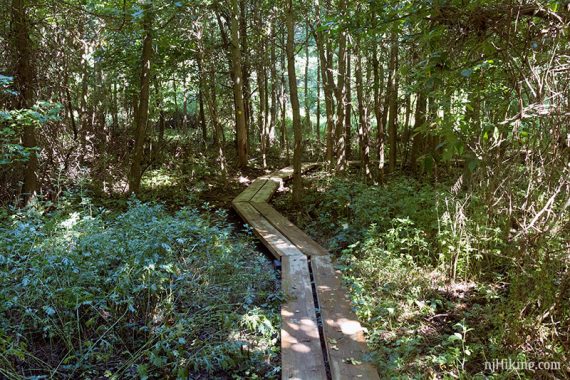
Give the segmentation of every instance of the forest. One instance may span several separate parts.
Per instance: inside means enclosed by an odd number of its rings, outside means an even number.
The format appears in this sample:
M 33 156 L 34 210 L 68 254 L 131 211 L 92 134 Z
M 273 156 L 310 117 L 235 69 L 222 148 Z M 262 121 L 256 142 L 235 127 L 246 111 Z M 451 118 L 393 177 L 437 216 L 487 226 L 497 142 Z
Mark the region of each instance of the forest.
M 570 1 L 561 0 L 0 0 L 0 379 L 570 379 Z M 356 329 L 348 334 L 343 320 Z

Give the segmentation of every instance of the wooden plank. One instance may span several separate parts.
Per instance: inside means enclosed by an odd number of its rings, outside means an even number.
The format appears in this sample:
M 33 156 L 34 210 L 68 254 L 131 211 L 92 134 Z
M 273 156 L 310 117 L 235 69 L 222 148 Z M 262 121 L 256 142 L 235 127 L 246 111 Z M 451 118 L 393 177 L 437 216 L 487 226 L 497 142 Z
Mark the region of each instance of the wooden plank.
M 284 180 L 288 180 L 288 179 L 292 178 L 294 171 L 293 167 L 291 166 L 284 168 L 272 173 L 271 176 L 271 177 L 275 177 L 280 178 Z
M 277 229 L 306 255 L 311 256 L 316 255 L 327 255 L 328 251 L 326 250 L 312 239 L 303 231 L 287 219 L 270 205 L 266 203 L 251 203 L 276 229 Z
M 255 233 L 275 256 L 282 259 L 282 284 L 286 299 L 281 311 L 282 319 L 281 337 L 282 379 L 308 379 L 323 380 L 327 378 L 324 358 L 328 357 L 332 380 L 353 379 L 380 379 L 374 366 L 367 361 L 367 348 L 363 330 L 351 308 L 351 303 L 342 285 L 339 272 L 335 271 L 328 252 L 267 203 L 278 187 L 293 175 L 293 169 L 289 167 L 258 178 L 232 202 L 237 212 L 253 229 Z M 309 272 L 308 259 L 304 254 L 314 256 L 311 260 L 316 289 L 316 293 L 323 322 L 323 331 L 326 353 L 322 351 Z M 320 164 L 308 163 L 301 166 L 304 173 Z
M 366 358 L 368 351 L 363 329 L 352 310 L 350 300 L 342 285 L 340 272 L 334 269 L 330 256 L 316 256 L 310 260 L 313 273 L 319 306 L 323 323 L 323 333 L 333 380 L 355 379 L 359 378 L 370 380 L 380 379 L 377 370 Z
M 269 175 L 269 177 L 273 177 L 278 178 L 285 180 L 287 180 L 293 177 L 294 170 L 292 165 L 288 167 L 284 168 L 274 172 Z M 321 165 L 320 163 L 303 163 L 301 166 L 301 173 L 304 173 L 308 171 Z
M 257 178 L 248 187 L 233 200 L 233 202 L 243 202 L 248 201 L 264 186 L 267 181 L 266 179 Z
M 307 257 L 302 255 L 284 256 L 282 262 L 282 286 L 285 297 L 285 302 L 281 310 L 282 323 L 281 336 L 282 379 L 316 380 L 327 379 L 325 366 L 318 327 L 316 319 L 315 307 L 311 285 Z
M 283 256 L 303 255 L 301 251 L 282 234 L 270 223 L 248 202 L 233 202 L 234 209 L 253 229 L 255 234 L 259 237 L 261 241 L 271 252 L 275 257 L 279 259 Z
M 287 167 L 280 170 L 274 172 L 268 175 L 262 176 L 257 179 L 260 180 L 268 180 L 257 192 L 252 198 L 248 199 L 240 198 L 239 201 L 249 201 L 258 203 L 261 202 L 268 202 L 277 189 L 283 186 L 285 180 L 292 178 L 293 174 L 293 167 Z M 302 165 L 302 173 L 320 165 L 317 163 L 306 163 Z
M 273 195 L 275 191 L 279 188 L 280 184 L 280 182 L 275 181 L 271 180 L 267 180 L 263 187 L 250 199 L 250 202 L 267 202 Z

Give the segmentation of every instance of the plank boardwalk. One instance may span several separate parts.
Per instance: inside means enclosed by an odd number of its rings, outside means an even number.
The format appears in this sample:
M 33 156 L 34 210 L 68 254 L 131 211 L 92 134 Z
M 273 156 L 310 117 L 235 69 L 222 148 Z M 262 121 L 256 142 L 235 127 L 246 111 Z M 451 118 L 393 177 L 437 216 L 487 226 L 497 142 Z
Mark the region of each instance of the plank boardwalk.
M 282 320 L 281 341 L 282 379 L 317 380 L 380 379 L 377 370 L 369 361 L 364 331 L 352 309 L 349 297 L 342 285 L 341 275 L 334 267 L 329 253 L 300 229 L 267 203 L 276 191 L 289 179 L 293 176 L 293 167 L 287 167 L 270 174 L 258 178 L 232 201 L 234 209 L 252 228 L 254 232 L 275 257 L 282 261 L 282 286 L 285 298 L 281 311 Z M 319 166 L 319 163 L 306 163 L 301 166 L 304 173 Z

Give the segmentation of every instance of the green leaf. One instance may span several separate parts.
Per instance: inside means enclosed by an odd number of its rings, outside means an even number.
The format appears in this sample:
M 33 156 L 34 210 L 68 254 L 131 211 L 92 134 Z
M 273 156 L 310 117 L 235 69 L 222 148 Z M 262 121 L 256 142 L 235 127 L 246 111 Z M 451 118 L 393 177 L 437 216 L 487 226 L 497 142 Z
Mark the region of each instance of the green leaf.
M 358 365 L 362 364 L 362 362 L 352 357 L 350 357 L 343 360 L 344 362 L 353 365 Z
M 53 307 L 49 306 L 44 306 L 44 308 L 43 308 L 45 313 L 49 316 L 50 316 L 54 315 L 56 311 L 55 310 Z
M 467 165 L 470 172 L 474 172 L 477 167 L 479 163 L 477 159 L 473 159 L 468 161 L 468 165 Z

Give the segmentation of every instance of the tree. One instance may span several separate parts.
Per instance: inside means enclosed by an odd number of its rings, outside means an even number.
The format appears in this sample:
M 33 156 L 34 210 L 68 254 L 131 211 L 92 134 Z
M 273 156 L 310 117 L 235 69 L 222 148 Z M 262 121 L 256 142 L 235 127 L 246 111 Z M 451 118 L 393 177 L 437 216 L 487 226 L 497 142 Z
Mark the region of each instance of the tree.
M 369 120 L 369 109 L 364 94 L 364 90 L 362 60 L 363 53 L 361 44 L 360 37 L 356 36 L 355 50 L 356 60 L 355 75 L 358 106 L 358 113 L 359 121 L 358 132 L 360 152 L 361 167 L 364 175 L 367 180 L 371 179 L 370 161 Z
M 287 58 L 287 65 L 289 88 L 291 106 L 293 117 L 294 141 L 294 152 L 293 165 L 294 169 L 293 182 L 293 202 L 296 206 L 300 203 L 302 195 L 301 160 L 302 150 L 302 130 L 299 99 L 298 97 L 297 82 L 295 67 L 295 26 L 293 0 L 288 0 L 288 5 L 286 13 L 286 18 L 287 40 L 286 46 Z
M 153 52 L 153 35 L 152 31 L 153 13 L 153 6 L 151 1 L 144 1 L 142 9 L 144 13 L 143 20 L 143 37 L 142 51 L 140 61 L 140 74 L 139 91 L 137 111 L 135 114 L 135 132 L 134 136 L 135 144 L 132 159 L 129 177 L 129 191 L 135 194 L 139 192 L 142 174 L 142 166 L 143 152 L 146 136 L 149 108 L 150 85 L 151 77 L 151 63 Z
M 398 133 L 397 126 L 398 104 L 398 36 L 395 30 L 391 34 L 390 57 L 389 65 L 387 98 L 388 108 L 388 134 L 390 151 L 389 160 L 389 171 L 396 171 L 397 154 L 397 145 Z
M 326 125 L 326 134 L 325 132 L 326 144 L 325 159 L 331 169 L 333 167 L 334 133 L 334 100 L 335 86 L 333 76 L 333 70 L 332 53 L 330 48 L 328 48 L 330 42 L 326 37 L 324 30 L 324 26 L 321 21 L 321 9 L 319 0 L 315 0 L 314 5 L 316 18 L 314 36 L 319 56 L 321 76 L 323 90 L 325 99 Z
M 377 179 L 381 184 L 384 180 L 385 150 L 385 128 L 384 117 L 385 111 L 383 108 L 384 103 L 381 97 L 381 90 L 384 86 L 384 77 L 382 67 L 379 61 L 377 47 L 373 45 L 372 52 L 373 78 L 374 113 L 376 122 L 376 149 L 378 160 L 378 172 Z
M 233 87 L 235 106 L 236 136 L 237 141 L 238 165 L 243 168 L 247 166 L 248 162 L 248 139 L 247 122 L 243 91 L 244 91 L 240 42 L 239 29 L 240 8 L 237 0 L 231 0 L 230 30 L 231 38 L 231 59 L 232 69 Z
M 415 118 L 415 123 L 413 131 L 413 139 L 410 157 L 410 168 L 412 173 L 416 173 L 417 169 L 417 161 L 418 157 L 422 154 L 423 145 L 424 141 L 424 133 L 421 129 L 424 125 L 426 121 L 426 115 L 427 99 L 424 92 L 420 91 L 417 96 Z
M 347 90 L 346 86 L 347 78 L 347 50 L 346 46 L 347 42 L 347 32 L 344 26 L 347 4 L 347 0 L 339 0 L 339 17 L 341 21 L 338 33 L 339 42 L 338 55 L 338 60 L 337 91 L 336 95 L 337 101 L 337 107 L 335 133 L 336 143 L 336 171 L 341 172 L 345 170 L 346 164 L 346 139 L 345 116 L 347 101 Z
M 34 100 L 34 77 L 32 65 L 32 48 L 30 39 L 28 13 L 29 7 L 25 4 L 26 0 L 12 0 L 11 12 L 13 24 L 14 44 L 14 50 L 16 54 L 15 81 L 15 87 L 18 92 L 17 103 L 17 108 L 22 109 L 27 109 L 32 107 Z M 39 189 L 38 174 L 39 164 L 37 154 L 33 151 L 25 165 L 22 191 L 23 199 L 26 204 L 33 199 Z M 22 146 L 28 149 L 37 147 L 37 142 L 34 125 L 28 123 L 23 127 Z

